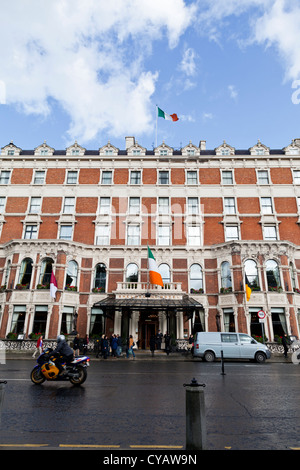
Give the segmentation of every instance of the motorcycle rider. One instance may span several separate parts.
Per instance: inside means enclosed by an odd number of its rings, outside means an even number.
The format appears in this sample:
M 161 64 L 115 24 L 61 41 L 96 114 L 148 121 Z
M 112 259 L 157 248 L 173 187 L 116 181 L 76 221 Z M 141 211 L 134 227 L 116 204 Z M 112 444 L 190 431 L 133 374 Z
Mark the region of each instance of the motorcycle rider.
M 55 363 L 57 367 L 59 370 L 59 375 L 64 375 L 66 371 L 62 363 L 67 363 L 67 364 L 73 360 L 74 356 L 73 350 L 71 348 L 66 341 L 65 336 L 60 334 L 57 338 L 57 347 L 53 350 L 54 351 L 50 354 L 55 356 L 56 358 Z

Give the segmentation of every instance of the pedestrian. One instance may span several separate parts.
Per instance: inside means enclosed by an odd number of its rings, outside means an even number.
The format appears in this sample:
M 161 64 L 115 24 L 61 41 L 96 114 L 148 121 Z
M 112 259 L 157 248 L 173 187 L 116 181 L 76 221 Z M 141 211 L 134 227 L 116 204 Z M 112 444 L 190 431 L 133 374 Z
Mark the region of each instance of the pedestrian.
M 74 357 L 77 356 L 79 356 L 80 350 L 80 344 L 79 333 L 77 333 L 76 337 L 74 339 L 73 343 Z
M 114 334 L 111 339 L 111 343 L 112 355 L 114 358 L 117 358 L 117 351 L 118 343 L 116 335 Z
M 88 347 L 89 342 L 89 338 L 87 334 L 86 335 L 83 341 L 83 355 L 86 355 Z
M 156 338 L 154 334 L 152 334 L 150 338 L 150 350 L 152 354 L 152 357 L 154 357 L 154 354 L 156 342 Z
M 108 339 L 106 335 L 103 335 L 102 348 L 102 355 L 104 359 L 107 359 L 108 355 L 109 344 Z
M 189 343 L 191 346 L 191 353 L 193 356 L 194 346 L 194 338 L 192 333 L 189 337 Z
M 129 355 L 132 355 L 134 360 L 135 358 L 135 354 L 133 348 L 135 345 L 133 338 L 133 337 L 131 334 L 128 341 L 128 345 L 126 353 L 126 357 L 129 358 Z
M 99 338 L 96 338 L 94 342 L 94 351 L 96 354 L 96 358 L 98 358 L 100 353 L 100 342 Z
M 156 337 L 157 349 L 160 350 L 161 350 L 162 338 L 163 336 L 160 330 L 158 330 Z
M 286 332 L 282 338 L 282 343 L 284 350 L 284 357 L 287 358 L 288 346 L 289 343 L 288 338 Z
M 122 340 L 121 336 L 117 334 L 116 337 L 117 335 L 117 355 L 119 358 L 122 354 Z
M 40 354 L 38 355 L 42 354 L 43 350 L 43 337 L 41 334 L 37 341 L 36 348 L 32 356 L 34 358 L 37 352 Z
M 167 355 L 168 356 L 171 350 L 171 338 L 168 332 L 166 332 L 165 336 L 164 334 L 165 344 L 165 351 Z

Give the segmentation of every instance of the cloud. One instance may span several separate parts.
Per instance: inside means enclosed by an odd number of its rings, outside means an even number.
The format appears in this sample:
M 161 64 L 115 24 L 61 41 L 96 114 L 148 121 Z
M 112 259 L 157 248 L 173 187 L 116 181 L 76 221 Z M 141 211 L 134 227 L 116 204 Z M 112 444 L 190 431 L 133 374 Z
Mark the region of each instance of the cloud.
M 238 93 L 235 86 L 233 85 L 229 85 L 228 87 L 228 91 L 231 98 L 235 100 L 237 98 L 238 94 Z
M 196 54 L 193 48 L 189 47 L 190 48 L 186 48 L 183 54 L 183 57 L 181 62 L 179 68 L 182 72 L 188 76 L 194 76 L 196 72 L 196 65 L 195 60 L 196 58 Z
M 187 6 L 183 0 L 116 0 L 109 2 L 90 0 L 52 0 L 48 2 L 37 0 L 16 0 L 12 2 L 0 0 L 1 16 L 0 43 L 1 66 L 0 81 L 5 92 L 5 104 L 17 106 L 24 113 L 47 117 L 52 113 L 52 102 L 58 103 L 71 119 L 68 133 L 69 141 L 76 139 L 83 143 L 95 138 L 105 131 L 112 136 L 122 136 L 128 132 L 136 134 L 151 132 L 153 124 L 151 113 L 153 106 L 151 101 L 159 75 L 157 70 L 147 70 L 145 63 L 155 41 L 165 41 L 169 49 L 175 48 L 184 32 L 192 23 L 195 12 L 195 5 Z

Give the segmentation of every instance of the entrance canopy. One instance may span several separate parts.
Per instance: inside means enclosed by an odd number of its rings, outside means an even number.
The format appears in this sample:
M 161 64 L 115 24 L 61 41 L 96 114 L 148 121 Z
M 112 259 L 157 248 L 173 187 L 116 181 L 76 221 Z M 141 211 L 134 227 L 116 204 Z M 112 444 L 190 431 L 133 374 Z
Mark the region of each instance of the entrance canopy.
M 202 304 L 195 300 L 187 296 L 184 296 L 180 299 L 146 297 L 119 298 L 115 298 L 115 296 L 110 296 L 94 304 L 94 307 L 103 308 L 101 309 L 110 308 L 119 308 L 142 309 L 168 310 L 170 309 L 193 310 L 196 308 L 203 308 Z

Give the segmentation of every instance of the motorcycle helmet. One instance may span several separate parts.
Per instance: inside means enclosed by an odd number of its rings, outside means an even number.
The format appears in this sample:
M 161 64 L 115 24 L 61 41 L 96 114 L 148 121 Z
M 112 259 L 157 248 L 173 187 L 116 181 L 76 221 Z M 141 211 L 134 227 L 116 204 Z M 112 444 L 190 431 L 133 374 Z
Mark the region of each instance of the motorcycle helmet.
M 63 335 L 59 335 L 57 338 L 57 343 L 58 343 L 65 340 L 65 336 Z

